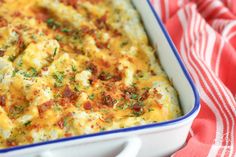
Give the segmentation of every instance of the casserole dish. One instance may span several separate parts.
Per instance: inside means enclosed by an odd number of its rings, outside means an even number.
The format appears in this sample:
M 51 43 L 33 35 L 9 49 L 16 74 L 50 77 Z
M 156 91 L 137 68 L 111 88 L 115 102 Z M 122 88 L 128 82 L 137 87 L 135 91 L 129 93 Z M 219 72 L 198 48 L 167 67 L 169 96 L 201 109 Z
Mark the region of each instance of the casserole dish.
M 119 154 L 119 156 L 136 156 L 137 154 L 141 156 L 159 156 L 168 155 L 183 145 L 185 141 L 192 122 L 199 110 L 199 103 L 197 93 L 177 54 L 175 49 L 156 14 L 154 12 L 150 5 L 149 1 L 133 1 L 134 5 L 142 17 L 146 30 L 149 35 L 150 39 L 154 46 L 158 44 L 157 50 L 158 54 L 157 54 L 164 69 L 178 91 L 180 100 L 184 114 L 185 115 L 175 120 L 159 123 L 139 126 L 97 133 L 50 141 L 15 147 L 0 150 L 3 156 L 20 156 L 24 155 L 31 156 L 66 156 L 66 154 L 72 156 L 83 156 L 113 156 Z M 158 151 L 148 151 L 153 149 Z M 127 144 L 126 148 L 123 144 Z M 154 148 L 160 148 L 159 150 Z

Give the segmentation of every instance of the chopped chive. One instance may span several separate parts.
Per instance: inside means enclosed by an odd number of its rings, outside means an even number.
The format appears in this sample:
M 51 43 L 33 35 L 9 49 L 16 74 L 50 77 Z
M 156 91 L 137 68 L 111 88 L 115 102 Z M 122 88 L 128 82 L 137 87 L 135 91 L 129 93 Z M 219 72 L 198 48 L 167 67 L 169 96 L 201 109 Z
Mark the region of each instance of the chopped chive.
M 72 71 L 75 72 L 77 71 L 77 67 L 76 69 L 75 65 L 72 65 Z
M 58 35 L 57 34 L 55 38 L 57 41 L 61 41 L 62 40 L 62 36 Z
M 55 78 L 57 82 L 62 83 L 64 78 L 64 72 L 55 72 L 53 76 L 54 78 L 54 80 Z
M 90 100 L 94 100 L 95 96 L 96 95 L 92 94 L 88 96 Z
M 120 46 L 121 47 L 123 47 L 127 45 L 128 43 L 128 41 L 125 41 L 121 43 Z
M 131 99 L 135 99 L 135 101 L 138 97 L 138 95 L 133 93 L 131 95 Z
M 29 122 L 24 123 L 24 126 L 29 126 L 31 123 L 31 121 L 27 121 Z
M 153 108 L 149 108 L 148 111 L 149 112 L 154 111 L 154 109 Z
M 70 33 L 68 32 L 72 31 L 67 28 L 63 28 L 61 31 L 65 33 Z
M 53 58 L 55 56 L 57 51 L 57 46 L 54 50 L 53 54 Z
M 8 60 L 12 62 L 14 61 L 16 57 L 12 55 L 8 57 Z

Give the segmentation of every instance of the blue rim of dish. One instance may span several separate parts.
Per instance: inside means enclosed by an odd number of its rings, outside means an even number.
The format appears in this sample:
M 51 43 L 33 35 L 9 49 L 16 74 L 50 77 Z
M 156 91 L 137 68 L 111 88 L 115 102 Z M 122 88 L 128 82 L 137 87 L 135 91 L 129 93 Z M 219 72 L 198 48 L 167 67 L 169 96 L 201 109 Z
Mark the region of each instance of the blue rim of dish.
M 90 134 L 84 135 L 76 136 L 65 138 L 58 139 L 54 140 L 26 145 L 13 147 L 12 148 L 0 149 L 0 154 L 19 150 L 29 148 L 51 144 L 55 144 L 56 143 L 69 141 L 81 139 L 98 136 L 107 135 L 117 133 L 128 132 L 138 130 L 151 128 L 156 127 L 160 127 L 175 124 L 188 118 L 195 113 L 200 109 L 200 100 L 199 95 L 196 88 L 181 59 L 173 43 L 164 26 L 160 19 L 155 10 L 151 4 L 150 0 L 146 0 L 150 8 L 162 30 L 168 42 L 178 61 L 185 76 L 190 84 L 194 94 L 195 99 L 195 103 L 193 108 L 190 112 L 183 116 L 173 120 L 158 123 L 148 124 L 140 126 L 136 126 L 132 127 L 119 129 Z

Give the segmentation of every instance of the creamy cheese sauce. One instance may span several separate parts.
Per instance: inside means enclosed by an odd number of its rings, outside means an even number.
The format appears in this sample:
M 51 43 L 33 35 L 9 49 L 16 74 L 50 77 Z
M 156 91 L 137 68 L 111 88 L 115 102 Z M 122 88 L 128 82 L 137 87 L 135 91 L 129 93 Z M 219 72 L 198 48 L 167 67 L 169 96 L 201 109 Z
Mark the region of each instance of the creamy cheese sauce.
M 0 2 L 0 147 L 2 148 L 33 143 L 66 137 L 134 126 L 171 120 L 181 116 L 177 93 L 160 66 L 155 54 L 155 50 L 150 46 L 139 16 L 129 0 L 30 0 L 5 0 Z

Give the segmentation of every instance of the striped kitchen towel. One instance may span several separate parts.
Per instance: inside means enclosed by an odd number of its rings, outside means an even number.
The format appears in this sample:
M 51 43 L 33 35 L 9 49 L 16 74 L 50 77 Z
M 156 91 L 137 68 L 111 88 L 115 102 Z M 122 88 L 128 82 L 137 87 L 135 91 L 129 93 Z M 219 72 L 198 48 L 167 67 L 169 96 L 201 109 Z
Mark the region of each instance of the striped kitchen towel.
M 150 0 L 165 25 L 172 39 L 176 46 L 183 61 L 194 81 L 199 91 L 201 99 L 201 111 L 193 123 L 190 133 L 185 146 L 172 155 L 175 157 L 201 157 L 210 156 L 208 157 L 221 156 L 229 157 L 233 156 L 236 157 L 236 0 Z

